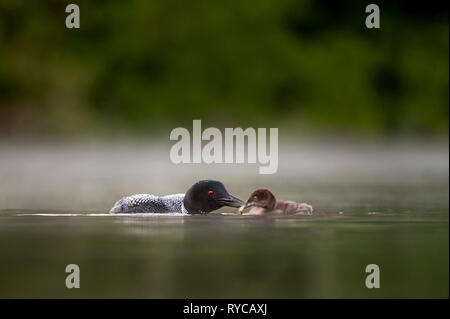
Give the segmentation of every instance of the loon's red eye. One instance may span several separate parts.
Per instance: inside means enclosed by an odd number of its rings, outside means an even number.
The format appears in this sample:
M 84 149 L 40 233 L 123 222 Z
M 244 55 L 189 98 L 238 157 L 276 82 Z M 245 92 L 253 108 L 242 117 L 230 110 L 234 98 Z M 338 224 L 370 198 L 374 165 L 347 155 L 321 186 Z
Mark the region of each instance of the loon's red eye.
M 208 194 L 211 198 L 214 194 L 214 192 L 213 191 L 209 191 Z

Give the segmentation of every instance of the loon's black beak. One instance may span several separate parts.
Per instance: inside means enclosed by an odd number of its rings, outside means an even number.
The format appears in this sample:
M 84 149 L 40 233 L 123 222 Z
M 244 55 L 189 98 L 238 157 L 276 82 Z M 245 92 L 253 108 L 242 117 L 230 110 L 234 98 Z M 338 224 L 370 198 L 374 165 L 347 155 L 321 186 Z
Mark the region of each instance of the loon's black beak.
M 254 204 L 255 203 L 251 202 L 246 201 L 248 202 L 244 203 L 245 204 L 241 206 L 238 211 L 241 215 L 245 209 L 249 207 L 254 206 Z
M 232 195 L 227 195 L 229 196 L 221 199 L 218 199 L 217 201 L 225 206 L 233 207 L 237 208 L 242 206 L 244 203 L 243 201 L 236 197 Z

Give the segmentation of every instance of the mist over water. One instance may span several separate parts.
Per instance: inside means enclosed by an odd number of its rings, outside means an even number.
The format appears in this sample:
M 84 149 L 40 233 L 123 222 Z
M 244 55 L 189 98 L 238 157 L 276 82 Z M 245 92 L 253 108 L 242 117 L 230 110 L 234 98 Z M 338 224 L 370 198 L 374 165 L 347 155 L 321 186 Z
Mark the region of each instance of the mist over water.
M 448 190 L 448 144 L 421 145 L 411 144 L 385 145 L 298 143 L 281 142 L 280 147 L 280 169 L 276 175 L 258 175 L 256 165 L 183 165 L 173 165 L 168 158 L 169 144 L 105 143 L 66 145 L 56 144 L 36 145 L 2 142 L 0 162 L 0 246 L 0 297 L 89 297 L 196 298 L 236 297 L 240 298 L 425 297 L 448 297 Z M 224 208 L 207 216 L 189 216 L 178 214 L 108 215 L 109 209 L 120 197 L 135 193 L 151 193 L 160 195 L 183 192 L 194 182 L 206 178 L 222 180 L 230 192 L 244 200 L 256 187 L 269 187 L 278 198 L 306 202 L 314 206 L 313 216 L 238 216 L 235 209 Z M 65 286 L 65 266 L 71 263 L 79 264 L 81 272 L 81 288 L 69 290 Z M 381 289 L 365 288 L 365 266 L 372 263 L 379 265 L 381 274 Z

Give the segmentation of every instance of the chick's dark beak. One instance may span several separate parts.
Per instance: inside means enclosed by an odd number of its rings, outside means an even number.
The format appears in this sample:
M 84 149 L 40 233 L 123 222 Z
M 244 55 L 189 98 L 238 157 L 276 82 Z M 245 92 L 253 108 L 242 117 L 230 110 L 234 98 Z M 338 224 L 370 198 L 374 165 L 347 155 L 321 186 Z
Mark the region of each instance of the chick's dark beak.
M 232 195 L 227 195 L 229 196 L 218 200 L 216 200 L 225 206 L 234 207 L 236 207 L 237 208 L 242 206 L 244 203 L 243 201 L 236 197 Z

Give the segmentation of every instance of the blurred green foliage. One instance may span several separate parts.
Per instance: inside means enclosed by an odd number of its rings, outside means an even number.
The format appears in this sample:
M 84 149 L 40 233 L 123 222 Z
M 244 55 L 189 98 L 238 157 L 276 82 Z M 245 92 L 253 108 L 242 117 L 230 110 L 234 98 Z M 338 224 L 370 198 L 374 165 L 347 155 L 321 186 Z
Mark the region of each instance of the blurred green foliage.
M 422 136 L 448 134 L 449 95 L 448 90 L 448 9 L 431 2 L 415 6 L 407 1 L 378 1 L 381 11 L 381 30 L 367 29 L 364 24 L 366 3 L 360 1 L 304 0 L 257 1 L 155 1 L 77 0 L 81 13 L 81 29 L 65 28 L 65 6 L 74 1 L 42 0 L 0 0 L 0 134 L 8 136 L 19 134 L 57 134 L 64 135 L 95 134 L 99 132 L 153 133 L 180 125 L 190 127 L 194 118 L 203 119 L 206 125 L 283 127 L 294 133 L 304 130 L 373 134 L 412 134 Z

